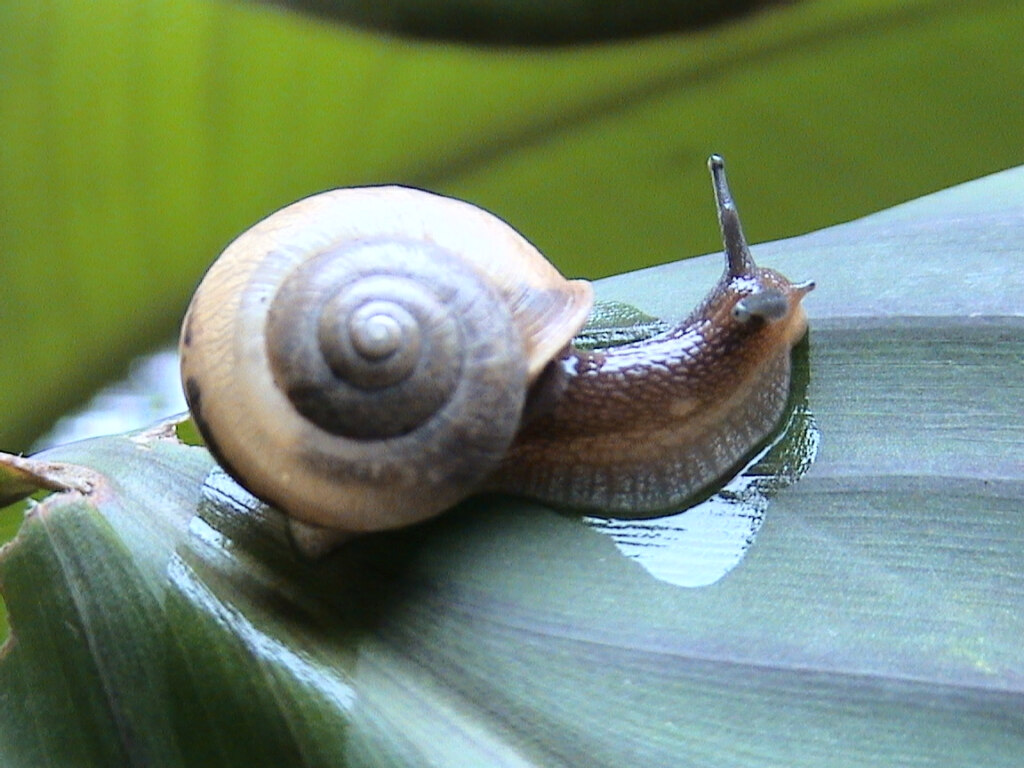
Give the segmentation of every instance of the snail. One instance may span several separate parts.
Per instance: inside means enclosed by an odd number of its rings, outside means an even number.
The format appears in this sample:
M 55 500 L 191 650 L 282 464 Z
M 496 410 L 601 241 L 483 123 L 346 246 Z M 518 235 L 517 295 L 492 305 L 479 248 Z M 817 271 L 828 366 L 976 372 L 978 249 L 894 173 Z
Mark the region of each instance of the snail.
M 193 420 L 219 464 L 253 494 L 283 510 L 295 522 L 341 535 L 400 527 L 438 514 L 472 493 L 491 490 L 527 496 L 554 505 L 613 515 L 637 516 L 671 509 L 712 483 L 770 435 L 782 416 L 789 389 L 791 349 L 807 331 L 801 300 L 813 287 L 755 265 L 744 237 L 719 155 L 709 159 L 728 266 L 705 300 L 677 328 L 621 346 L 585 351 L 571 345 L 594 305 L 590 282 L 566 279 L 529 242 L 502 220 L 468 203 L 405 187 L 368 187 L 332 190 L 301 200 L 269 216 L 233 241 L 205 275 L 184 318 L 180 343 L 182 381 Z

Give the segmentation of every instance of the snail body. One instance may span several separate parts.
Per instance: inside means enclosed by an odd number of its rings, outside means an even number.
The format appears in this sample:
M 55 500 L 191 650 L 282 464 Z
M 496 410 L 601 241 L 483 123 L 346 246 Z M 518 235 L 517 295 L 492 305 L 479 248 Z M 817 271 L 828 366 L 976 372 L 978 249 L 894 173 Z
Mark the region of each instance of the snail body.
M 640 342 L 586 352 L 570 345 L 592 308 L 592 289 L 587 281 L 567 280 L 529 243 L 499 218 L 466 203 L 403 187 L 356 188 L 322 193 L 274 213 L 234 241 L 207 273 L 186 314 L 180 344 L 184 388 L 196 424 L 217 459 L 241 484 L 301 522 L 335 531 L 356 532 L 394 528 L 435 515 L 470 494 L 489 489 L 524 495 L 562 506 L 629 515 L 668 509 L 716 479 L 771 433 L 781 416 L 788 392 L 790 350 L 807 329 L 800 300 L 814 285 L 793 284 L 774 270 L 755 267 L 725 181 L 722 160 L 714 155 L 711 164 L 728 265 L 712 292 L 679 327 Z

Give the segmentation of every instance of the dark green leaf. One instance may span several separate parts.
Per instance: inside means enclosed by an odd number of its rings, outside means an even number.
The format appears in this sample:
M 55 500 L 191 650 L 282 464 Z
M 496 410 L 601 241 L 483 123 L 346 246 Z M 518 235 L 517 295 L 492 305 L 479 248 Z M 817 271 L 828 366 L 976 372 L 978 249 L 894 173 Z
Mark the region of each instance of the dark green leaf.
M 386 3 L 367 0 L 263 0 L 384 32 L 475 43 L 532 45 L 611 40 L 640 35 L 673 32 L 721 21 L 758 7 L 772 5 L 771 0 L 722 0 L 712 3 L 705 0 L 634 0 L 628 3 L 609 0 L 392 0 Z
M 39 459 L 86 466 L 97 478 L 90 493 L 56 493 L 38 504 L 0 563 L 14 634 L 0 665 L 0 761 L 6 766 L 143 764 L 174 765 L 524 766 L 723 765 L 749 766 L 1018 765 L 1024 748 L 1024 416 L 1019 405 L 1024 397 L 1024 167 L 839 227 L 753 249 L 760 262 L 820 283 L 808 301 L 812 327 L 806 354 L 808 415 L 821 442 L 816 461 L 798 483 L 778 490 L 744 558 L 713 584 L 683 588 L 600 525 L 523 502 L 479 498 L 421 527 L 357 539 L 324 561 L 306 562 L 292 553 L 281 516 L 257 503 L 216 469 L 203 449 L 182 445 L 167 431 L 67 445 Z M 657 315 L 681 315 L 722 269 L 720 255 L 601 281 L 598 293 Z M 675 531 L 653 527 L 647 550 L 673 546 Z M 695 565 L 685 552 L 675 557 L 678 573 Z

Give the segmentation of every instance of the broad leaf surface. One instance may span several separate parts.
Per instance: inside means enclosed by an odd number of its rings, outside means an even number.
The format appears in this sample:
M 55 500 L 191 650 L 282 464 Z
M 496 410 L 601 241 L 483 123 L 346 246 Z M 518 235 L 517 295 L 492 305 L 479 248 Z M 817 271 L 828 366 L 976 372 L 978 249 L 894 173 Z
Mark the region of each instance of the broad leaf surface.
M 323 562 L 302 561 L 291 552 L 280 515 L 256 503 L 215 468 L 205 450 L 182 445 L 167 431 L 70 444 L 39 458 L 88 467 L 92 491 L 53 494 L 35 507 L 0 563 L 14 634 L 0 664 L 0 763 L 11 766 L 115 765 L 594 766 L 651 765 L 739 766 L 1019 765 L 1024 748 L 1024 472 L 1024 172 L 1021 167 L 850 224 L 753 249 L 758 261 L 820 284 L 807 302 L 813 328 L 804 351 L 807 405 L 821 439 L 817 459 L 798 483 L 777 491 L 753 543 L 736 567 L 707 587 L 684 588 L 657 577 L 599 529 L 577 518 L 509 499 L 476 499 L 420 528 L 359 539 Z M 720 255 L 602 280 L 598 294 L 669 318 L 685 312 L 721 270 Z

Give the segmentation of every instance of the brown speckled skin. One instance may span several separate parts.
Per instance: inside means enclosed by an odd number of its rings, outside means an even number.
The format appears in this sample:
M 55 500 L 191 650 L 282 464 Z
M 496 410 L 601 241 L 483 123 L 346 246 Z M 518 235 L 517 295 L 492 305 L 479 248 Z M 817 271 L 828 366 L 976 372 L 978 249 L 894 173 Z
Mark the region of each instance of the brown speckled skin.
M 643 341 L 602 351 L 585 352 L 571 348 L 552 364 L 559 367 L 542 382 L 561 391 L 547 410 L 535 415 L 521 431 L 498 472 L 487 482 L 490 488 L 536 498 L 555 505 L 622 515 L 669 510 L 716 480 L 772 433 L 783 414 L 789 390 L 791 349 L 807 331 L 800 300 L 807 289 L 794 286 L 774 270 L 756 268 L 741 277 L 726 274 L 704 302 L 676 329 Z M 744 296 L 762 290 L 777 290 L 789 300 L 785 317 L 771 321 L 756 316 L 744 323 L 732 316 L 733 305 Z

